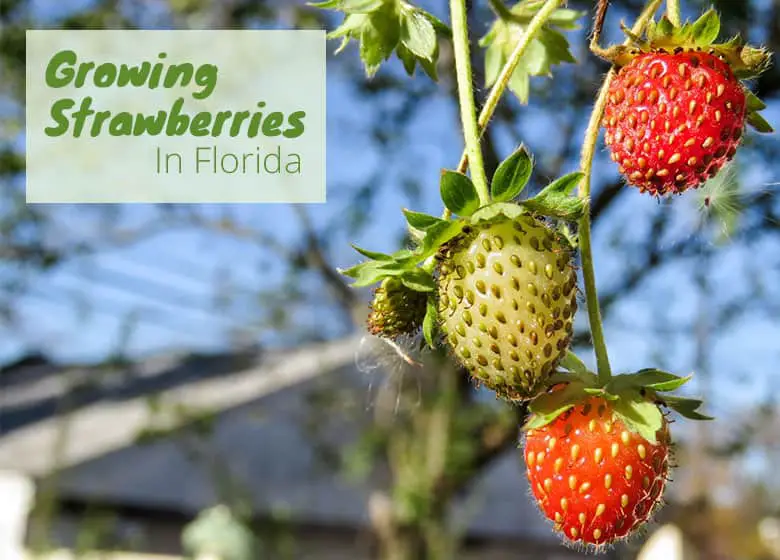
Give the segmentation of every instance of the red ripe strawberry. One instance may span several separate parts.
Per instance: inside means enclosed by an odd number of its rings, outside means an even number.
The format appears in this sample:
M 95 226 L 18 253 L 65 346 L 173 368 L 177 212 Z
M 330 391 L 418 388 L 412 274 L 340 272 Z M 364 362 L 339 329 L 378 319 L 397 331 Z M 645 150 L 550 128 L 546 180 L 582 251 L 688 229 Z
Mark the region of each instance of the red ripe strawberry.
M 639 54 L 620 70 L 611 85 L 604 115 L 605 139 L 614 160 L 629 183 L 654 195 L 680 193 L 689 188 L 695 188 L 714 175 L 734 156 L 743 134 L 747 110 L 745 90 L 726 62 L 714 54 L 679 48 L 672 53 L 661 50 Z
M 655 444 L 630 431 L 616 415 L 609 401 L 599 397 L 592 397 L 571 408 L 543 427 L 529 430 L 525 440 L 525 455 L 528 477 L 533 494 L 542 512 L 569 541 L 601 546 L 626 536 L 647 521 L 661 497 L 667 480 L 669 447 L 668 426 L 664 418 Z

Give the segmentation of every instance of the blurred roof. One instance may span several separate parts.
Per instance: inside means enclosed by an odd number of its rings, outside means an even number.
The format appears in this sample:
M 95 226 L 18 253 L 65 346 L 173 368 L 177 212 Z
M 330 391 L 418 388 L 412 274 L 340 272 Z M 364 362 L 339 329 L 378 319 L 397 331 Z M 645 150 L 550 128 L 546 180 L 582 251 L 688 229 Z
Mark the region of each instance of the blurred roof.
M 158 358 L 138 365 L 118 380 L 109 376 L 105 382 L 95 381 L 71 399 L 72 411 L 65 423 L 56 414 L 68 386 L 62 379 L 84 380 L 90 371 L 82 369 L 55 376 L 57 368 L 50 365 L 48 375 L 40 360 L 30 364 L 30 376 L 23 375 L 24 365 L 14 368 L 13 377 L 0 375 L 0 466 L 40 476 L 52 469 L 52 450 L 63 429 L 69 438 L 60 446 L 58 458 L 64 470 L 57 479 L 62 499 L 193 515 L 221 500 L 214 483 L 215 465 L 228 466 L 231 479 L 239 481 L 238 493 L 252 504 L 257 514 L 281 513 L 301 523 L 360 527 L 369 525 L 368 506 L 373 489 L 386 486 L 387 475 L 381 467 L 363 482 L 340 475 L 323 459 L 320 436 L 342 448 L 354 440 L 373 412 L 363 407 L 366 422 L 329 417 L 327 421 L 313 415 L 311 401 L 325 387 L 349 388 L 366 394 L 368 380 L 354 365 L 358 339 L 352 338 L 263 356 L 242 356 Z M 528 498 L 529 490 L 515 450 L 498 459 L 480 475 L 456 507 L 456 515 L 465 521 L 469 536 L 558 542 Z M 136 440 L 157 409 L 168 409 L 170 404 L 214 411 L 207 449 L 211 460 L 192 461 L 192 437 L 175 431 L 144 444 Z M 162 423 L 174 427 L 183 419 L 169 418 Z M 57 406 L 40 407 L 41 401 L 59 402 Z

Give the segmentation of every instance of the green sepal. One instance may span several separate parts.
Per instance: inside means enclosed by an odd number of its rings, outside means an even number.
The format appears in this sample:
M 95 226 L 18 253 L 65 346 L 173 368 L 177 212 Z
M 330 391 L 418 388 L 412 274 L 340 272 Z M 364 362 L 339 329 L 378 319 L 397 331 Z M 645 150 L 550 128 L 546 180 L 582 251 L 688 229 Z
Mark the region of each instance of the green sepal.
M 367 250 L 360 247 L 354 244 L 350 244 L 352 248 L 362 255 L 374 260 L 388 261 L 395 259 L 392 255 L 384 253 Z
M 531 414 L 523 427 L 524 431 L 541 428 L 551 423 L 562 414 L 587 398 L 584 388 L 584 384 L 575 379 L 567 384 L 567 386 L 561 389 L 544 393 L 533 399 L 529 404 L 528 408 Z
M 657 432 L 663 427 L 663 413 L 659 406 L 665 406 L 690 419 L 699 420 L 711 419 L 696 410 L 703 404 L 701 400 L 658 393 L 675 390 L 691 379 L 656 369 L 649 368 L 630 374 L 623 374 L 612 377 L 606 384 L 600 382 L 596 374 L 588 371 L 582 362 L 570 351 L 561 362 L 561 367 L 568 369 L 571 373 L 555 373 L 548 379 L 546 386 L 551 389 L 561 384 L 567 384 L 563 389 L 549 390 L 533 399 L 529 405 L 529 410 L 532 414 L 524 429 L 539 428 L 550 423 L 571 407 L 595 397 L 607 400 L 618 418 L 625 423 L 626 427 L 651 442 L 655 443 Z
M 569 350 L 560 362 L 560 366 L 569 371 L 576 373 L 588 373 L 587 367 L 583 361 L 573 352 Z
M 364 287 L 372 285 L 388 277 L 401 275 L 407 268 L 401 264 L 395 261 L 382 261 L 370 260 L 347 269 L 339 269 L 339 272 L 344 275 L 356 279 L 351 285 L 353 287 Z
M 493 177 L 491 185 L 491 197 L 496 202 L 507 202 L 512 200 L 520 194 L 527 184 L 530 178 L 533 168 L 533 162 L 531 156 L 525 146 L 521 144 L 519 148 L 503 161 L 498 167 Z
M 691 25 L 690 30 L 691 39 L 696 46 L 706 46 L 712 44 L 717 40 L 720 30 L 720 19 L 717 13 L 714 9 L 710 9 Z
M 751 91 L 746 89 L 745 91 L 746 101 L 746 107 L 747 111 L 752 112 L 764 110 L 768 106 Z
M 691 376 L 681 377 L 671 373 L 655 369 L 647 368 L 631 374 L 625 374 L 613 377 L 606 387 L 607 391 L 617 394 L 623 391 L 631 389 L 640 389 L 644 388 L 662 392 L 667 391 L 673 391 L 681 387 L 693 378 Z
M 471 217 L 471 221 L 475 223 L 490 222 L 501 216 L 511 219 L 514 219 L 529 212 L 519 204 L 504 202 L 496 202 L 488 205 L 477 210 Z
M 430 215 L 406 209 L 402 210 L 409 226 L 419 230 L 425 231 L 435 225 L 448 222 L 446 220 Z
M 412 290 L 420 292 L 433 292 L 435 289 L 435 284 L 431 273 L 427 272 L 421 268 L 412 268 L 414 269 L 405 270 L 399 275 L 400 279 L 404 286 Z
M 523 206 L 538 214 L 555 217 L 571 221 L 577 221 L 582 217 L 585 207 L 583 202 L 580 198 L 569 196 L 583 178 L 584 174 L 580 172 L 574 172 L 557 179 L 542 190 L 535 197 L 522 201 Z
M 423 239 L 422 250 L 417 256 L 421 261 L 435 254 L 439 249 L 443 245 L 462 233 L 465 224 L 464 220 L 443 221 L 432 226 L 426 230 L 426 234 Z
M 757 112 L 753 112 L 748 113 L 747 118 L 747 123 L 758 132 L 763 133 L 771 133 L 775 131 L 770 124 Z
M 686 418 L 694 420 L 713 420 L 714 418 L 700 413 L 697 409 L 704 403 L 700 400 L 676 396 L 669 396 L 665 395 L 659 398 L 662 404 L 670 408 Z
M 438 310 L 435 297 L 432 295 L 428 297 L 426 304 L 426 313 L 424 319 L 423 318 L 422 330 L 424 338 L 429 347 L 434 348 L 435 346 L 435 339 L 438 328 Z
M 623 397 L 612 402 L 612 406 L 615 414 L 626 426 L 631 431 L 638 434 L 652 444 L 657 443 L 656 433 L 663 428 L 663 414 L 657 405 L 648 401 L 637 393 L 631 397 Z
M 469 216 L 479 208 L 480 202 L 475 186 L 469 177 L 462 173 L 449 170 L 443 170 L 441 175 L 440 186 L 440 192 L 442 200 L 445 206 L 454 214 L 465 217 Z

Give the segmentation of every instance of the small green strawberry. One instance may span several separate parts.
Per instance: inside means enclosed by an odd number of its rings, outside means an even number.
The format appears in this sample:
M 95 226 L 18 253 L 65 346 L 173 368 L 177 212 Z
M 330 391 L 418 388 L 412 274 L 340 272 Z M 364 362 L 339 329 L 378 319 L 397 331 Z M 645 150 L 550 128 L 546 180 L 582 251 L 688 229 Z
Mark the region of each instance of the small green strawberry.
M 368 329 L 371 334 L 388 338 L 393 338 L 416 331 L 421 325 L 426 312 L 426 294 L 406 287 L 397 277 L 385 278 L 375 291 L 368 320 Z
M 577 305 L 576 274 L 572 264 L 572 253 L 567 244 L 541 221 L 529 215 L 520 215 L 513 219 L 504 216 L 468 227 L 463 234 L 444 247 L 440 253 L 438 284 L 440 326 L 452 351 L 475 378 L 501 395 L 514 400 L 526 399 L 535 395 L 567 350 L 573 331 L 573 320 Z

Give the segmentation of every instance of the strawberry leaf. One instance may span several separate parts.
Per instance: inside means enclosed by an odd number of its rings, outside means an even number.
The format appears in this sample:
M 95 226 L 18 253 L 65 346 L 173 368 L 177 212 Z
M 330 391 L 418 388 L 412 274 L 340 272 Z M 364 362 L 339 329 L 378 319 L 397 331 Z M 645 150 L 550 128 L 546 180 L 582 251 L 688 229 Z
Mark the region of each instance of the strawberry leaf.
M 574 172 L 560 178 L 547 186 L 534 197 L 526 200 L 521 203 L 530 210 L 543 215 L 556 217 L 572 221 L 576 221 L 581 217 L 584 210 L 584 205 L 581 199 L 569 195 L 585 175 L 580 172 Z
M 502 162 L 498 167 L 493 177 L 491 188 L 491 195 L 494 201 L 499 202 L 506 202 L 515 198 L 520 194 L 527 184 L 533 169 L 533 161 L 525 146 L 521 144 L 519 148 Z
M 431 348 L 435 347 L 434 341 L 437 329 L 438 321 L 438 311 L 435 299 L 432 295 L 427 298 L 426 309 L 426 313 L 423 320 L 422 329 L 423 335 L 426 342 Z
M 419 58 L 429 61 L 433 61 L 436 50 L 437 42 L 436 32 L 432 23 L 420 10 L 413 8 L 402 13 L 403 15 L 402 19 L 400 41 L 410 51 Z
M 455 171 L 443 170 L 441 178 L 440 187 L 441 197 L 444 204 L 452 213 L 461 216 L 469 216 L 479 208 L 479 198 L 476 189 L 471 180 L 464 174 Z

